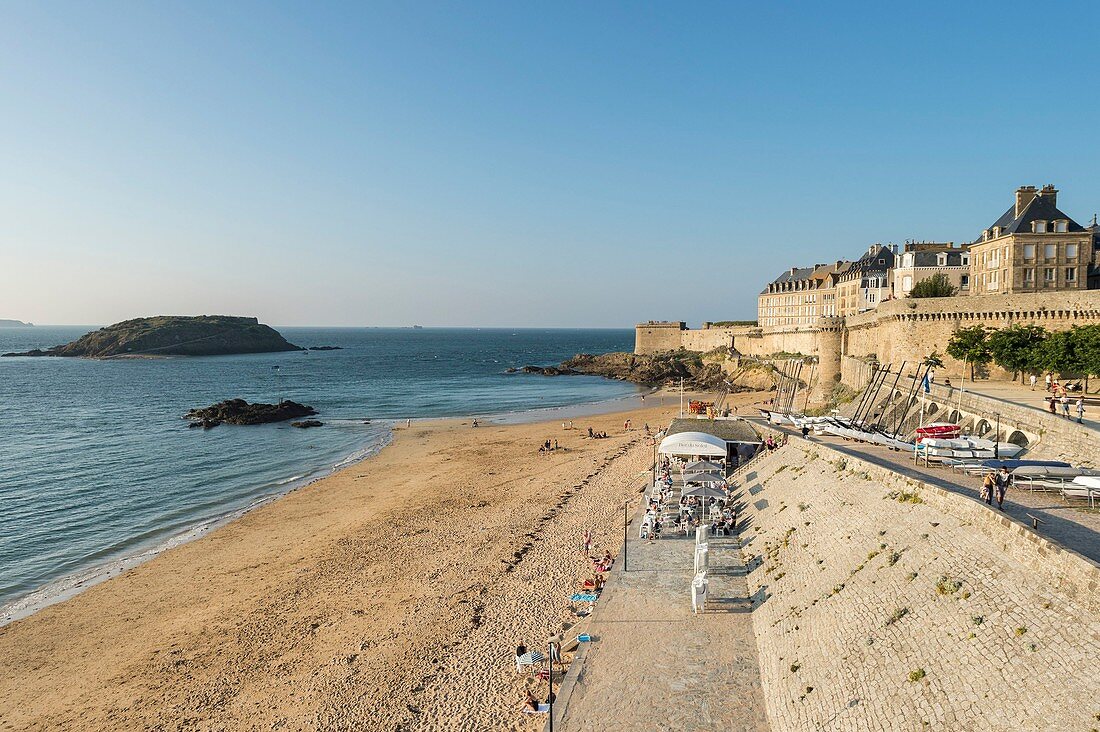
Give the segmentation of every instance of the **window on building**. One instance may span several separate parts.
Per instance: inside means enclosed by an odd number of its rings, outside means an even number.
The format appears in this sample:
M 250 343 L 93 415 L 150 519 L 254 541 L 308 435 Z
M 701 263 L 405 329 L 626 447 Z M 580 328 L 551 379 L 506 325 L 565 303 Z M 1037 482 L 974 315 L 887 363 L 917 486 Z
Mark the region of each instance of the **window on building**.
M 1002 256 L 1007 262 L 1009 255 L 1009 250 L 1008 246 L 1006 246 L 1002 248 Z
M 1033 221 L 1033 233 L 1047 233 L 1047 221 Z
M 961 275 L 960 280 L 960 289 L 969 289 L 969 275 Z
M 1023 271 L 1023 278 L 1026 284 L 1034 281 L 1035 269 L 1033 268 L 1025 268 Z
M 1023 249 L 1023 257 L 1026 259 L 1034 259 L 1036 251 L 1035 244 L 1024 244 Z
M 1078 245 L 1075 243 L 1068 243 L 1065 247 L 1065 256 L 1067 260 L 1076 260 L 1078 252 Z
M 1065 278 L 1066 282 L 1076 282 L 1076 267 L 1067 267 L 1065 270 Z
M 947 262 L 947 254 L 939 253 L 937 256 L 937 266 L 941 267 L 946 266 Z
M 1050 260 L 1056 258 L 1057 254 L 1057 245 L 1053 244 L 1045 244 L 1044 247 L 1044 255 L 1045 259 Z
M 961 266 L 969 266 L 970 262 L 970 257 L 969 253 L 961 255 Z
M 1064 220 L 1054 221 L 1054 231 L 1057 233 L 1066 233 L 1068 229 L 1068 222 Z
M 909 292 L 912 288 L 913 281 L 912 280 L 912 276 L 907 275 L 903 277 L 902 286 L 903 292 Z
M 1044 282 L 1049 283 L 1054 282 L 1056 278 L 1055 273 L 1055 268 L 1049 267 L 1044 269 Z

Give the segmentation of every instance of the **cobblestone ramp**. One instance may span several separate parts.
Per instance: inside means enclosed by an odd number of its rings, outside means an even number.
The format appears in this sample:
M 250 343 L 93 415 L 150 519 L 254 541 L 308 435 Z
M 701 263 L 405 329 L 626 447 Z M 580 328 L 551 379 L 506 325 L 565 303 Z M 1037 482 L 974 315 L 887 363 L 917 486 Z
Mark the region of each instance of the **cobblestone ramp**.
M 844 456 L 812 442 L 796 441 L 760 461 L 745 482 L 750 526 L 742 535 L 768 717 L 772 730 L 1089 730 L 1100 727 L 1100 674 L 1100 623 L 1095 611 L 1095 569 L 1084 558 L 1055 559 L 1051 553 L 989 522 L 974 522 L 945 508 L 953 498 L 920 497 L 923 489 L 904 479 L 871 475 Z M 1080 565 L 1067 574 L 1068 559 Z

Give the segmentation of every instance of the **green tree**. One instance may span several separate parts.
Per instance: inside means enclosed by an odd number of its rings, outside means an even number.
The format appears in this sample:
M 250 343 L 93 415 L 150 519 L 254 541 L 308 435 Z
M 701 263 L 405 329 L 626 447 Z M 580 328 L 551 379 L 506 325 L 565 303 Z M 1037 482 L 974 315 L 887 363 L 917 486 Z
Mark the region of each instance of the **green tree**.
M 1072 332 L 1077 357 L 1086 376 L 1086 391 L 1088 375 L 1100 376 L 1100 326 L 1094 325 L 1074 327 Z
M 992 354 L 989 347 L 988 340 L 990 331 L 984 325 L 977 325 L 971 327 L 958 330 L 951 337 L 946 348 L 947 354 L 956 359 L 970 363 L 971 380 L 973 380 L 976 366 L 988 364 L 992 359 Z
M 944 368 L 944 363 L 938 352 L 934 351 L 925 358 L 921 364 L 934 368 Z
M 1018 373 L 1022 382 L 1025 372 L 1041 370 L 1041 349 L 1049 334 L 1043 327 L 1032 325 L 1015 325 L 991 332 L 988 337 L 988 344 L 993 360 L 999 366 L 1014 373 L 1013 379 Z
M 958 294 L 958 288 L 951 284 L 945 274 L 941 273 L 937 273 L 927 278 L 922 279 L 915 284 L 910 292 L 910 297 L 915 298 L 946 297 L 950 297 Z
M 1044 341 L 1039 350 L 1038 363 L 1042 369 L 1058 373 L 1078 373 L 1084 371 L 1085 367 L 1078 352 L 1078 347 L 1080 339 L 1075 328 L 1068 331 L 1059 331 L 1051 333 Z

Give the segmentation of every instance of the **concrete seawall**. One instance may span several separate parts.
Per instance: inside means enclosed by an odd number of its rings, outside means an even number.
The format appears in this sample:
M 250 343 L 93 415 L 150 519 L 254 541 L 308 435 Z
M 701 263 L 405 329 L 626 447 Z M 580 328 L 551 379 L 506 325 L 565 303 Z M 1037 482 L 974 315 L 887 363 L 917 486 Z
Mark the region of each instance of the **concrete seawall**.
M 744 539 L 749 591 L 756 600 L 753 618 L 769 720 L 773 730 L 839 729 L 874 730 L 951 729 L 1000 730 L 1091 729 L 1100 710 L 1100 676 L 1094 667 L 1100 651 L 1100 567 L 981 504 L 814 444 L 797 441 L 760 461 L 744 480 L 749 502 Z

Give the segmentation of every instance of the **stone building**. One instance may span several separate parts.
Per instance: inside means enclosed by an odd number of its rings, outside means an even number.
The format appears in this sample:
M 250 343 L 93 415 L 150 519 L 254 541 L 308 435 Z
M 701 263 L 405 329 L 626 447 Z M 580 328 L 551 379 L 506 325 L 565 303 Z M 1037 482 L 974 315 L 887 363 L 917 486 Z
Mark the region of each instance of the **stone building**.
M 903 252 L 897 257 L 892 275 L 892 292 L 895 299 L 908 297 L 914 286 L 921 281 L 942 273 L 949 283 L 958 290 L 958 295 L 968 295 L 970 287 L 970 253 L 964 247 L 956 245 L 952 242 L 945 243 L 923 242 L 907 242 L 904 246 Z
M 758 325 L 763 328 L 786 327 L 808 327 L 814 325 L 819 317 L 837 315 L 836 288 L 840 275 L 851 263 L 839 260 L 832 264 L 819 264 L 804 268 L 793 267 L 769 283 L 758 297 Z
M 849 264 L 839 273 L 836 286 L 837 293 L 837 316 L 845 317 L 876 308 L 879 303 L 892 297 L 890 278 L 896 255 L 896 245 L 886 245 L 876 244 L 871 246 L 861 258 Z
M 1093 234 L 1057 208 L 1057 189 L 1048 184 L 1038 191 L 1033 185 L 1017 188 L 1014 204 L 970 245 L 970 278 L 972 294 L 1012 294 L 1087 289 L 1089 268 L 1093 261 Z

